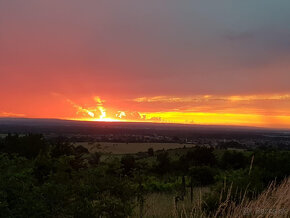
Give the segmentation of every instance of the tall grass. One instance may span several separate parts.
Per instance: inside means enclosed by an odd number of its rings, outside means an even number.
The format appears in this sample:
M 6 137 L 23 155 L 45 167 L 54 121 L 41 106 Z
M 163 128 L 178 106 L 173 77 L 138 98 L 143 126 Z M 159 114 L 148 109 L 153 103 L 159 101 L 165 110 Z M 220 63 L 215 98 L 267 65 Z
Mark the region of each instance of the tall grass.
M 200 209 L 196 210 L 197 208 L 201 208 L 202 200 L 202 196 L 209 191 L 209 188 L 195 188 L 193 194 L 194 192 L 194 197 L 193 202 L 191 202 L 190 195 L 190 190 L 187 190 L 187 193 L 183 201 L 176 202 L 175 198 L 179 193 L 153 193 L 146 196 L 144 207 L 144 212 L 143 217 L 148 217 L 152 218 L 156 217 L 190 217 L 188 214 L 191 214 L 191 217 L 203 217 L 205 216 L 201 216 L 200 212 L 204 213 Z M 134 217 L 140 217 L 139 211 L 136 207 L 136 212 Z
M 233 202 L 229 202 L 227 206 L 227 210 L 223 211 L 220 214 L 225 217 L 243 217 L 247 216 L 258 217 L 290 217 L 290 178 L 286 179 L 278 186 L 273 182 L 269 185 L 267 189 L 259 195 L 257 199 L 250 201 L 244 198 L 241 204 L 237 205 Z
M 240 193 L 240 198 L 238 202 L 231 200 L 232 195 L 237 194 L 232 192 L 231 186 L 220 194 L 227 197 L 220 197 L 219 207 L 216 211 L 209 214 L 204 211 L 202 206 L 204 194 L 208 192 L 208 189 L 195 189 L 194 194 L 195 197 L 193 202 L 191 202 L 188 192 L 183 201 L 175 202 L 175 194 L 151 194 L 146 197 L 143 217 L 161 218 L 166 217 L 178 218 L 227 217 L 290 217 L 290 178 L 286 179 L 279 185 L 273 182 L 255 199 L 251 200 L 247 199 L 246 190 L 244 193 Z M 136 213 L 134 217 L 140 217 L 140 214 Z

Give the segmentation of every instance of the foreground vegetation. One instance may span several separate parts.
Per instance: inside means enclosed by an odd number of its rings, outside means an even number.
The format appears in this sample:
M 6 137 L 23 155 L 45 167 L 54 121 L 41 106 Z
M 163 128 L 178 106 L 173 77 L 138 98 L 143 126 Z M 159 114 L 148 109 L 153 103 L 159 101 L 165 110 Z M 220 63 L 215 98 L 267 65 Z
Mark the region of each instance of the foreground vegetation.
M 0 217 L 195 217 L 232 216 L 237 217 L 247 215 L 276 216 L 285 216 L 289 215 L 290 186 L 287 178 L 290 174 L 290 155 L 289 151 L 269 149 L 258 149 L 251 151 L 242 151 L 214 150 L 213 148 L 201 147 L 156 151 L 150 149 L 146 152 L 130 155 L 106 155 L 99 153 L 89 153 L 87 149 L 81 146 L 74 147 L 64 138 L 58 138 L 48 141 L 40 135 L 9 135 L 0 140 Z

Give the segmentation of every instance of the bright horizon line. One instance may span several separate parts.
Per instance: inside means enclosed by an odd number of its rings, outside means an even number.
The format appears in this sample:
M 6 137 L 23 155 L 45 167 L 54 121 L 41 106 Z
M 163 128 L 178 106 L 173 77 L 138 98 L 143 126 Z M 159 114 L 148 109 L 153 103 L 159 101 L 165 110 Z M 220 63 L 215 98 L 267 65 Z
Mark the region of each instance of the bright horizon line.
M 35 117 L 4 117 L 0 116 L 0 119 L 21 119 L 46 120 L 55 120 L 68 121 L 87 122 L 108 123 L 143 123 L 162 124 L 177 125 L 198 126 L 208 126 L 229 127 L 233 127 L 254 128 L 264 129 L 275 130 L 283 130 L 290 131 L 290 128 L 284 127 L 277 127 L 257 126 L 244 125 L 236 124 L 209 124 L 189 123 L 169 122 L 170 121 L 166 122 L 158 121 L 160 122 L 149 120 L 141 120 L 143 121 L 137 120 L 109 120 L 89 119 L 68 118 L 55 118 Z

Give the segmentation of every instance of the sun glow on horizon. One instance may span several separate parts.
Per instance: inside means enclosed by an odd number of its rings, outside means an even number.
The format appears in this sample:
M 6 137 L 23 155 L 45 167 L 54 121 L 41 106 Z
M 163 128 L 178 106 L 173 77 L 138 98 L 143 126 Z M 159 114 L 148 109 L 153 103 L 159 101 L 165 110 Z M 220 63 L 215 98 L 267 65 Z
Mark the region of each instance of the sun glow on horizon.
M 235 96 L 224 96 L 206 95 L 182 97 L 170 96 L 142 97 L 129 100 L 140 105 L 142 104 L 146 106 L 151 105 L 150 109 L 151 111 L 142 110 L 138 111 L 124 111 L 112 109 L 109 104 L 98 96 L 93 97 L 96 106 L 86 107 L 80 106 L 69 100 L 69 101 L 77 110 L 77 114 L 82 116 L 71 119 L 75 120 L 109 122 L 143 122 L 166 123 L 194 124 L 203 125 L 229 125 L 246 126 L 269 127 L 283 127 L 290 128 L 290 113 L 274 112 L 267 111 L 265 114 L 254 108 L 240 108 L 240 105 L 244 106 L 244 102 L 248 103 L 278 101 L 289 102 L 289 94 L 282 95 L 257 95 Z M 178 107 L 186 105 L 192 105 L 191 108 L 178 109 L 170 108 L 166 110 L 158 111 L 161 104 L 169 105 L 171 107 Z M 223 109 L 216 110 L 217 105 L 223 105 Z M 154 112 L 152 111 L 152 107 L 156 107 Z
M 290 124 L 290 116 L 273 116 L 265 118 L 272 122 L 270 126 L 263 116 L 252 114 L 225 114 L 203 113 L 184 113 L 166 112 L 164 113 L 150 114 L 146 114 L 148 117 L 148 119 L 140 120 L 135 120 L 115 119 L 107 117 L 102 119 L 86 118 L 67 118 L 67 120 L 89 121 L 92 122 L 132 122 L 155 123 L 180 124 L 205 125 L 219 125 L 242 126 L 262 127 L 273 128 L 281 128 L 290 129 L 289 122 Z M 159 115 L 159 119 L 150 119 L 155 117 Z
M 17 111 L 8 113 L 0 111 L 0 117 L 11 117 L 54 118 L 70 120 L 106 122 L 140 122 L 163 123 L 188 124 L 209 125 L 227 125 L 284 128 L 290 129 L 290 93 L 283 94 L 253 95 L 233 95 L 223 96 L 215 95 L 171 96 L 163 96 L 113 99 L 109 98 L 104 99 L 98 96 L 93 96 L 85 99 L 69 98 L 61 94 L 55 94 L 63 104 L 64 111 L 63 115 L 55 116 L 52 114 L 49 116 L 30 116 L 26 114 L 21 114 Z

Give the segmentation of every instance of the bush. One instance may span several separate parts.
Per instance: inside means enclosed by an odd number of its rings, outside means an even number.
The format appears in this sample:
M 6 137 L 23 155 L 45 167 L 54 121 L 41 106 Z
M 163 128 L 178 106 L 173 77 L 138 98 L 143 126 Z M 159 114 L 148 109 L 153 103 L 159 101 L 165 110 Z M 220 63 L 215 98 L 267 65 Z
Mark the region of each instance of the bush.
M 125 155 L 127 156 L 123 156 L 121 160 L 121 166 L 123 170 L 123 174 L 126 175 L 131 175 L 134 169 L 136 169 L 137 166 L 136 165 L 135 158 L 134 157 L 130 155 Z
M 165 182 L 158 179 L 154 177 L 148 177 L 144 185 L 144 188 L 146 192 L 170 192 L 175 191 L 180 187 L 180 183 L 178 181 L 172 182 Z
M 171 169 L 172 171 L 170 159 L 168 155 L 168 152 L 163 152 L 157 155 L 157 164 L 155 168 L 155 170 L 158 174 L 162 174 L 162 175 L 169 172 Z
M 221 167 L 225 169 L 237 169 L 244 168 L 248 165 L 250 164 L 248 160 L 245 155 L 241 152 L 231 151 L 225 151 L 223 155 L 222 154 L 221 163 Z
M 214 183 L 214 178 L 216 174 L 215 170 L 214 169 L 207 166 L 202 166 L 200 167 L 194 167 L 190 168 L 190 173 L 191 179 L 192 179 L 194 184 L 200 186 L 206 186 Z

